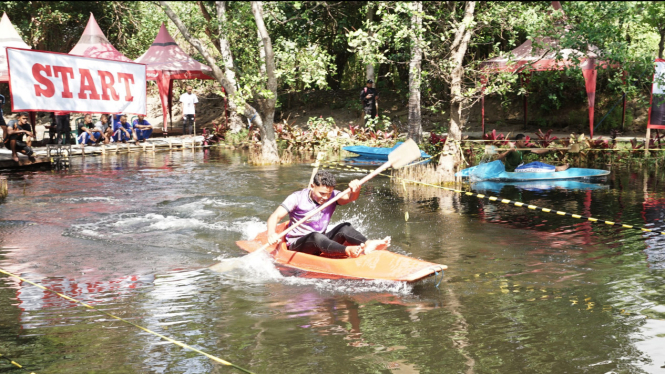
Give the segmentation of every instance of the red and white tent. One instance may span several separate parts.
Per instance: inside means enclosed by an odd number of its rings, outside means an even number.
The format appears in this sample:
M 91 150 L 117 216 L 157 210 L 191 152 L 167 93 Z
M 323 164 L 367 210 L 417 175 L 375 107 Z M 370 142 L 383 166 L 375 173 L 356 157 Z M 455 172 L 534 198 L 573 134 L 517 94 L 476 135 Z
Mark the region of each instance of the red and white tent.
M 133 62 L 132 60 L 126 57 L 115 48 L 107 39 L 97 23 L 92 12 L 86 27 L 79 41 L 69 54 L 73 55 L 111 60 L 127 62 Z
M 7 47 L 30 49 L 32 48 L 24 42 L 10 21 L 6 13 L 3 13 L 2 19 L 0 21 L 0 82 L 8 82 L 9 80 L 8 68 L 6 50 Z
M 166 133 L 167 129 L 167 114 L 172 115 L 173 80 L 178 79 L 215 79 L 207 74 L 213 69 L 195 60 L 180 48 L 168 32 L 164 24 L 162 24 L 157 36 L 149 49 L 134 62 L 147 64 L 147 79 L 156 81 L 158 86 L 163 109 L 163 128 Z
M 6 13 L 4 13 L 0 21 L 0 82 L 9 82 L 9 75 L 6 48 L 8 47 L 28 49 L 32 48 L 25 43 L 18 33 L 9 19 Z M 33 126 L 33 130 L 36 123 L 36 112 L 30 112 L 29 114 L 31 123 Z
M 575 60 L 579 61 L 585 81 L 585 85 L 588 101 L 590 136 L 593 137 L 594 125 L 594 112 L 597 72 L 596 68 L 597 64 L 596 60 L 598 49 L 591 45 L 586 53 L 572 49 L 564 49 L 559 51 L 558 40 L 550 38 L 536 38 L 535 44 L 539 47 L 534 47 L 532 40 L 528 40 L 508 53 L 485 61 L 481 65 L 481 69 L 488 72 L 513 72 L 518 73 L 536 71 L 561 70 L 575 66 Z M 484 133 L 484 97 L 481 101 L 481 125 Z M 553 10 L 563 12 L 559 1 L 552 1 Z M 525 95 L 524 100 L 524 119 L 526 127 L 527 115 L 527 99 Z

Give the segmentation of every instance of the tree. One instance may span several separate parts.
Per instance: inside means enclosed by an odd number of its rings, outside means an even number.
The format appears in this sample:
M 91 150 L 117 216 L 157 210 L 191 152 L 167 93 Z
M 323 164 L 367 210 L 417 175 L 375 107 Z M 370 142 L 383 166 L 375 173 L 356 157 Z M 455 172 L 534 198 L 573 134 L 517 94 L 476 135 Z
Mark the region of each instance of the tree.
M 408 137 L 420 144 L 422 137 L 421 106 L 421 78 L 422 42 L 423 37 L 422 26 L 422 2 L 418 1 L 411 2 L 412 11 L 411 20 L 411 26 L 413 38 L 413 42 L 411 48 L 411 58 L 409 66 L 409 93 L 408 116 Z
M 650 26 L 659 34 L 658 53 L 658 58 L 661 59 L 663 58 L 663 52 L 665 48 L 665 4 L 658 2 L 648 2 L 645 7 L 644 12 L 645 12 L 644 21 Z
M 464 70 L 463 61 L 470 41 L 474 19 L 476 1 L 466 1 L 463 19 L 456 26 L 453 42 L 450 48 L 451 53 L 450 64 L 451 62 L 450 107 L 450 120 L 449 125 L 448 140 L 443 150 L 449 154 L 442 154 L 439 163 L 437 171 L 445 180 L 454 180 L 455 169 L 460 162 L 459 142 L 461 139 L 463 126 L 462 115 L 462 111 L 467 100 L 462 92 L 462 80 L 464 76 Z
M 198 50 L 212 69 L 213 76 L 225 90 L 232 100 L 229 100 L 229 109 L 233 112 L 243 111 L 260 130 L 262 138 L 262 154 L 263 162 L 270 163 L 279 163 L 279 158 L 274 133 L 273 123 L 274 113 L 274 90 L 270 88 L 276 89 L 276 84 L 274 80 L 268 79 L 269 90 L 273 93 L 273 98 L 265 98 L 263 109 L 267 111 L 261 116 L 255 108 L 245 101 L 242 109 L 236 100 L 239 96 L 238 91 L 225 74 L 219 67 L 216 60 L 208 51 L 202 42 L 197 37 L 193 36 L 177 14 L 176 14 L 164 0 L 159 2 L 161 7 L 167 15 L 178 28 L 185 39 Z M 264 44 L 269 37 L 262 21 L 262 5 L 252 3 L 252 11 L 256 20 L 258 12 L 261 17 L 261 26 L 257 18 L 257 26 L 262 34 Z M 271 47 L 269 55 L 266 47 L 266 66 L 270 65 L 273 69 L 273 79 L 274 77 L 274 57 Z M 270 57 L 273 61 L 267 61 Z M 264 123 L 264 117 L 268 122 Z M 221 12 L 222 15 L 226 13 Z M 262 33 L 261 28 L 264 29 Z

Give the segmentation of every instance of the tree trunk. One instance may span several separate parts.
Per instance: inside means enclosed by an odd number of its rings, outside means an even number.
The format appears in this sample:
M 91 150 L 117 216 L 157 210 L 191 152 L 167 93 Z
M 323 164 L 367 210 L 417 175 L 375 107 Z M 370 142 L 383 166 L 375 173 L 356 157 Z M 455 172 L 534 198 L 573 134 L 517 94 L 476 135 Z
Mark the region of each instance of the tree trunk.
M 413 42 L 411 60 L 409 66 L 409 91 L 408 114 L 408 138 L 413 139 L 416 143 L 420 143 L 422 139 L 421 99 L 420 86 L 421 88 L 421 74 L 422 44 L 421 46 L 422 34 L 421 30 L 422 22 L 422 2 L 418 1 L 414 1 L 411 5 L 412 13 L 411 23 Z
M 466 101 L 462 93 L 462 82 L 464 74 L 463 60 L 471 37 L 472 29 L 470 28 L 474 18 L 475 1 L 467 1 L 465 7 L 465 13 L 462 21 L 458 23 L 453 42 L 451 46 L 451 60 L 453 68 L 451 74 L 451 85 L 450 120 L 449 127 L 448 138 L 443 151 L 450 154 L 442 154 L 439 163 L 437 171 L 445 181 L 454 181 L 454 175 L 457 167 L 462 160 L 460 153 L 459 142 L 460 141 L 464 124 L 462 118 L 462 112 Z
M 366 80 L 370 80 L 370 79 L 376 82 L 375 79 L 374 69 L 374 65 L 370 63 L 366 65 Z M 373 21 L 374 16 L 376 11 L 375 7 L 371 3 L 368 5 L 367 16 L 367 21 L 370 25 Z M 370 37 L 373 34 L 368 29 L 368 33 Z
M 226 91 L 228 95 L 232 97 L 236 92 L 236 88 L 229 80 L 221 69 L 217 65 L 215 60 L 208 52 L 200 40 L 192 35 L 176 13 L 170 7 L 165 1 L 159 1 L 159 4 L 167 15 L 177 27 L 185 39 L 199 51 L 209 66 L 212 70 L 212 75 Z M 244 105 L 244 114 L 253 121 L 265 136 L 262 136 L 263 142 L 263 153 L 271 155 L 271 157 L 264 157 L 266 162 L 279 162 L 276 144 L 274 138 L 273 118 L 274 114 L 274 101 L 273 99 L 272 111 L 269 117 L 269 128 L 266 128 L 261 115 L 255 115 L 258 111 L 249 104 Z M 228 104 L 230 112 L 237 112 L 238 108 L 232 100 L 229 100 Z M 272 137 L 272 144 L 266 144 L 266 140 Z M 273 77 L 274 75 L 274 56 L 273 58 Z M 274 82 L 276 92 L 276 79 Z M 272 56 L 272 47 L 270 50 Z
M 224 72 L 231 85 L 237 88 L 237 82 L 235 76 L 233 55 L 232 55 L 229 42 L 226 35 L 224 28 L 226 26 L 227 18 L 226 13 L 227 9 L 226 1 L 215 1 L 216 6 L 217 16 L 219 26 L 218 30 L 219 36 L 218 43 L 224 65 Z M 243 120 L 234 110 L 230 115 L 229 126 L 232 133 L 237 133 L 245 127 Z M 236 103 L 230 104 L 234 100 L 233 96 L 227 93 L 227 99 L 230 106 L 236 107 Z
M 661 59 L 663 58 L 663 52 L 665 48 L 665 29 L 661 29 L 660 32 L 660 40 L 658 46 L 659 47 L 658 52 L 658 58 Z
M 266 60 L 265 48 L 262 37 L 261 32 L 257 29 L 259 57 L 261 62 L 260 68 L 259 68 L 262 75 L 266 75 L 266 69 L 265 58 Z
M 263 44 L 263 50 L 265 54 L 265 66 L 267 77 L 267 89 L 272 93 L 272 97 L 266 98 L 260 100 L 264 121 L 264 125 L 261 129 L 262 143 L 262 153 L 263 161 L 268 163 L 279 162 L 279 158 L 273 125 L 277 95 L 277 85 L 275 61 L 271 40 L 264 22 L 263 9 L 262 1 L 252 1 L 251 6 L 257 28 Z

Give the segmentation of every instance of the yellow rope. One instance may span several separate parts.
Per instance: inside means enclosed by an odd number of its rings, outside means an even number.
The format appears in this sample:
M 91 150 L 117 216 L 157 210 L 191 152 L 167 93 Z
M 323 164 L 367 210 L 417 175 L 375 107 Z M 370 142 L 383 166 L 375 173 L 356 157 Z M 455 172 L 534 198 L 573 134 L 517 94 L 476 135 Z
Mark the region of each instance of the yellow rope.
M 35 283 L 12 273 L 2 269 L 0 269 L 0 273 L 2 273 L 15 278 L 44 290 L 55 294 L 65 299 L 79 304 L 89 309 L 91 309 L 106 315 L 117 320 L 121 321 L 161 338 L 171 343 L 179 346 L 185 349 L 193 351 L 221 364 L 232 367 L 246 373 L 253 374 L 252 372 L 215 356 L 209 354 L 183 343 L 133 323 L 125 319 L 116 316 L 85 303 Z
M 603 223 L 612 226 L 638 230 L 645 232 L 653 232 L 665 235 L 665 232 L 618 223 L 611 221 L 601 220 L 596 218 L 583 216 L 578 214 L 573 214 L 549 208 L 544 208 L 537 206 L 523 203 L 506 199 L 502 199 L 494 196 L 490 196 L 470 192 L 418 181 L 406 179 L 381 173 L 379 174 L 391 178 L 398 179 L 404 182 L 422 185 L 459 193 L 468 196 L 473 196 L 495 202 L 497 201 L 502 203 L 519 207 L 526 207 L 527 209 L 539 211 L 586 220 L 590 222 L 594 222 Z M 321 166 L 326 168 L 349 171 L 356 171 L 364 173 L 369 173 L 369 171 L 353 167 L 340 168 L 328 166 Z M 330 162 L 324 162 L 321 164 L 330 164 Z

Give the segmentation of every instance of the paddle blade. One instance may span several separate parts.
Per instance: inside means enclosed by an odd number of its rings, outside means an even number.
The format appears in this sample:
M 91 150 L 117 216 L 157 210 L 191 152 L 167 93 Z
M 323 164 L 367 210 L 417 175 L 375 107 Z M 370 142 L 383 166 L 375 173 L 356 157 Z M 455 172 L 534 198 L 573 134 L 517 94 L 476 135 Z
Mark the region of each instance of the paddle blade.
M 496 154 L 497 153 L 497 149 L 496 146 L 492 145 L 486 145 L 485 148 L 485 154 L 492 155 Z
M 400 168 L 420 158 L 421 154 L 420 150 L 417 144 L 411 139 L 409 139 L 401 145 L 390 153 L 388 157 L 391 166 L 395 169 Z

